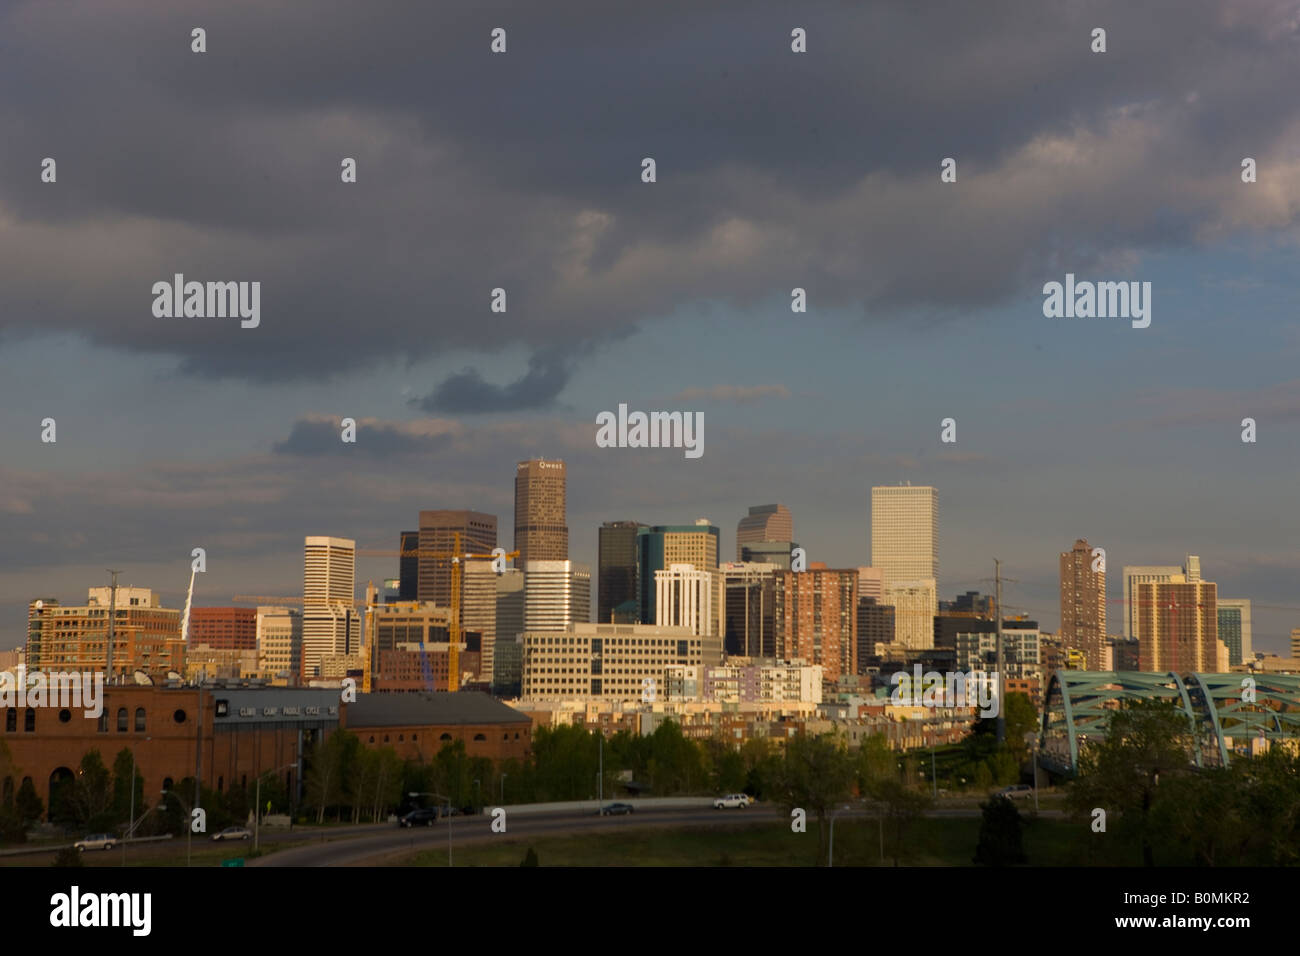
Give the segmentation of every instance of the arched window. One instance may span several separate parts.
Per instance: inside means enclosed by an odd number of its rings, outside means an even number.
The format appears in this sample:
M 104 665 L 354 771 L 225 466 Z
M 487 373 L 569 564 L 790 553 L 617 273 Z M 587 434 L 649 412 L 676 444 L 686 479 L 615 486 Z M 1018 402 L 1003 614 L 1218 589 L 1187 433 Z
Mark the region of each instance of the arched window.
M 6 710 L 6 721 L 5 728 L 6 732 L 17 732 L 17 708 L 11 707 Z
M 108 712 L 102 708 L 97 723 L 97 731 L 100 733 L 108 733 Z
M 217 791 L 221 793 L 224 789 L 224 777 L 219 774 L 217 784 Z
M 25 732 L 34 732 L 36 728 L 36 712 L 34 708 L 26 708 L 24 719 L 24 728 Z
M 440 737 L 440 741 L 448 741 L 452 740 L 452 736 L 448 733 L 443 733 Z
M 117 732 L 122 733 L 127 732 L 128 728 L 128 713 L 126 707 L 120 707 L 117 712 Z
M 137 707 L 135 711 L 134 720 L 134 728 L 136 732 L 144 732 L 146 729 L 146 712 L 144 707 Z
M 162 789 L 165 791 L 171 790 L 173 786 L 173 779 L 170 777 L 165 777 L 163 781 L 163 785 Z
M 474 736 L 473 741 L 486 741 L 486 737 L 484 733 L 479 733 Z

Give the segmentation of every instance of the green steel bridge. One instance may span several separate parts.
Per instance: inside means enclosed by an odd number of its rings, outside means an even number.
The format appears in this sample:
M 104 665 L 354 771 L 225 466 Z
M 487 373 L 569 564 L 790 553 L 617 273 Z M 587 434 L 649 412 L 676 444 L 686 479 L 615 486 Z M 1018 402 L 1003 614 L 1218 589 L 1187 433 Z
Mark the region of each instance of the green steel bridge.
M 1234 755 L 1249 756 L 1256 741 L 1284 742 L 1294 747 L 1300 739 L 1300 675 L 1252 673 L 1196 673 L 1100 672 L 1058 670 L 1049 679 L 1039 737 L 1039 765 L 1049 771 L 1068 776 L 1075 775 L 1081 747 L 1091 740 L 1104 739 L 1109 716 L 1127 700 L 1153 699 L 1171 702 L 1186 716 L 1194 743 L 1192 756 L 1197 767 L 1227 766 Z

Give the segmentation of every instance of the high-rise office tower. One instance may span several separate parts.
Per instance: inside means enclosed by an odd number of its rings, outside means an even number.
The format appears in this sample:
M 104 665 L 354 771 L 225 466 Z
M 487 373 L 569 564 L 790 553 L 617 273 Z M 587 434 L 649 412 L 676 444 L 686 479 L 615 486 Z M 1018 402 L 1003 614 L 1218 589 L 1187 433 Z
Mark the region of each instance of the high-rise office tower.
M 885 588 L 896 582 L 938 578 L 937 494 L 935 488 L 927 486 L 896 485 L 872 487 L 871 566 L 882 571 Z
M 1060 628 L 1057 637 L 1066 647 L 1081 650 L 1085 656 L 1085 667 L 1089 670 L 1100 670 L 1107 646 L 1106 615 L 1106 574 L 1101 554 L 1095 558 L 1086 539 L 1077 539 L 1071 551 L 1059 554 L 1060 582 Z
M 774 616 L 776 655 L 781 660 L 802 659 L 809 663 L 822 665 L 825 680 L 838 681 L 841 676 L 855 674 L 857 670 L 858 569 L 829 569 L 822 567 L 811 567 L 804 572 L 780 571 L 775 573 Z
M 775 572 L 781 569 L 774 563 L 735 562 L 721 564 L 718 573 L 721 578 L 724 607 L 722 630 L 725 652 L 729 655 L 753 657 L 776 657 L 773 617 L 775 600 Z
M 1300 629 L 1292 629 L 1290 636 L 1290 644 L 1291 658 L 1300 659 Z
M 417 601 L 419 594 L 418 584 L 419 578 L 419 555 L 412 553 L 419 549 L 419 531 L 401 531 L 399 550 L 403 553 L 399 559 L 399 580 L 398 599 L 404 601 Z
M 461 534 L 461 553 L 489 554 L 497 545 L 497 519 L 495 515 L 465 510 L 433 510 L 420 512 L 419 533 L 418 601 L 433 602 L 440 606 L 451 606 L 451 564 L 449 560 L 436 558 L 433 553 L 451 554 L 454 550 L 455 533 Z
M 636 623 L 638 618 L 637 565 L 637 533 L 645 525 L 635 521 L 604 522 L 599 530 L 598 545 L 598 604 L 597 623 Z
M 769 504 L 760 506 L 751 506 L 748 510 L 748 515 L 740 520 L 737 527 L 736 544 L 737 561 L 745 561 L 743 554 L 743 546 L 768 542 L 793 542 L 793 523 L 791 513 L 783 504 Z
M 1137 621 L 1140 670 L 1152 672 L 1173 671 L 1181 675 L 1196 672 L 1210 673 L 1227 671 L 1229 650 L 1218 640 L 1217 585 L 1212 582 L 1189 582 L 1184 574 L 1176 574 L 1168 581 L 1149 581 L 1136 585 Z
M 718 585 L 721 580 L 715 572 L 700 570 L 686 564 L 673 564 L 669 569 L 655 571 L 657 627 L 687 627 L 697 636 L 715 636 L 720 634 L 719 619 L 722 609 Z
M 461 617 L 463 630 L 481 634 L 479 679 L 492 681 L 497 622 L 497 577 L 491 560 L 471 560 L 464 563 L 462 575 L 462 592 Z
M 895 608 L 896 641 L 912 648 L 921 649 L 933 646 L 933 618 L 938 609 L 938 538 L 937 529 L 938 515 L 937 492 L 932 486 L 897 485 L 872 487 L 871 566 L 882 573 L 884 594 L 883 603 Z
M 1139 594 L 1137 586 L 1144 583 L 1158 583 L 1171 581 L 1175 576 L 1182 576 L 1186 582 L 1196 583 L 1201 580 L 1200 560 L 1198 556 L 1188 555 L 1184 566 L 1124 566 L 1123 571 L 1124 638 L 1140 641 L 1139 602 Z
M 591 574 L 589 565 L 566 561 L 529 561 L 524 566 L 524 615 L 523 630 L 527 632 L 564 630 L 568 625 L 576 623 L 590 623 Z
M 638 529 L 638 595 L 640 621 L 647 622 L 656 620 L 654 571 L 667 569 L 674 564 L 688 564 L 698 570 L 717 571 L 719 551 L 719 529 L 701 517 L 691 526 L 651 526 Z
M 263 606 L 255 610 L 256 640 L 259 670 L 276 686 L 296 686 L 300 683 L 302 659 L 302 615 L 298 609 Z
M 883 599 L 884 593 L 884 581 L 883 574 L 879 569 L 867 566 L 859 566 L 859 599 L 870 597 L 879 601 Z
M 520 552 L 517 560 L 521 566 L 529 561 L 562 561 L 568 559 L 568 530 L 566 522 L 566 466 L 564 462 L 538 459 L 518 462 L 515 484 L 514 548 Z
M 1253 660 L 1251 609 L 1251 599 L 1219 598 L 1217 604 L 1219 640 L 1229 649 L 1229 665 L 1239 664 Z
M 355 540 L 325 536 L 310 536 L 305 538 L 302 631 L 302 675 L 304 680 L 317 676 L 322 658 L 327 656 L 359 653 L 360 617 L 354 605 L 355 563 Z

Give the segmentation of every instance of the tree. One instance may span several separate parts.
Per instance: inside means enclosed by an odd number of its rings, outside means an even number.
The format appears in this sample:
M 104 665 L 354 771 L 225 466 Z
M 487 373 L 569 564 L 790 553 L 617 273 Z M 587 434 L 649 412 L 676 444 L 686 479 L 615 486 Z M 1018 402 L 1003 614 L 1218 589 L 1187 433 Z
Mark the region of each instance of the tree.
M 818 866 L 828 863 L 829 848 L 828 827 L 830 811 L 850 797 L 854 778 L 854 764 L 843 741 L 831 735 L 811 737 L 801 733 L 787 741 L 784 757 L 775 781 L 774 795 L 787 812 L 799 808 L 816 815 L 818 823 Z
M 104 763 L 98 749 L 93 749 L 84 755 L 70 791 L 68 811 L 72 820 L 80 829 L 98 832 L 109 830 L 116 822 L 112 804 L 113 797 L 110 772 Z
M 44 804 L 35 789 L 32 779 L 25 776 L 16 794 L 15 807 L 20 818 L 25 825 L 33 824 L 41 818 L 44 813 Z
M 978 843 L 973 861 L 976 865 L 993 866 L 1003 866 L 1021 864 L 1026 862 L 1022 839 L 1021 818 L 1018 810 L 1007 797 L 995 796 L 979 806 L 983 812 Z
M 1091 743 L 1080 752 L 1078 774 L 1070 789 L 1068 801 L 1077 813 L 1086 814 L 1098 807 L 1119 818 L 1123 829 L 1140 843 L 1144 866 L 1155 866 L 1150 819 L 1162 777 L 1167 785 L 1169 776 L 1189 772 L 1192 737 L 1187 717 L 1171 702 L 1152 699 L 1127 701 L 1125 707 L 1111 714 L 1104 740 Z
M 134 765 L 132 751 L 128 748 L 122 748 L 115 756 L 112 773 L 112 809 L 117 818 L 131 824 L 132 802 L 132 776 Z M 144 778 L 135 767 L 134 786 L 134 812 L 138 816 L 146 809 L 144 798 Z
M 524 859 L 519 866 L 523 867 L 535 867 L 539 866 L 538 857 L 533 847 L 530 846 L 527 851 Z
M 882 735 L 873 735 L 865 740 L 860 747 L 855 767 L 860 791 L 879 805 L 880 811 L 889 821 L 894 866 L 900 865 L 905 836 L 912 823 L 924 813 L 932 803 L 928 793 L 915 790 L 901 781 L 898 759 Z

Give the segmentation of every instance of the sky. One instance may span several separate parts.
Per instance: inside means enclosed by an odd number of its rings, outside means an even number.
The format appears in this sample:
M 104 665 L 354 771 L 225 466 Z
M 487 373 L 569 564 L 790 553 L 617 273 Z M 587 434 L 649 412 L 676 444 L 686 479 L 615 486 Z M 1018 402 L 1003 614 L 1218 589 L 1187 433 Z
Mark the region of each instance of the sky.
M 1283 653 L 1300 615 L 1295 497 L 1300 395 L 1296 268 L 1300 193 L 1300 4 L 1291 0 L 1041 3 L 657 2 L 207 3 L 8 2 L 0 12 L 0 648 L 23 642 L 28 600 L 80 603 L 111 569 L 181 605 L 195 546 L 208 553 L 194 603 L 226 605 L 236 593 L 301 594 L 303 536 L 330 534 L 393 550 L 421 509 L 470 508 L 495 513 L 510 545 L 515 461 L 541 456 L 567 461 L 571 558 L 593 563 L 602 520 L 718 524 L 726 559 L 748 505 L 784 502 L 810 559 L 843 568 L 870 563 L 870 487 L 906 481 L 939 489 L 940 597 L 991 588 L 994 558 L 1003 561 L 1005 605 L 1057 627 L 1059 554 L 1081 537 L 1107 550 L 1112 633 L 1119 633 L 1123 564 L 1178 564 L 1194 553 L 1221 596 L 1253 599 L 1256 649 Z M 596 415 L 619 407 L 702 413 L 705 451 L 596 447 Z M 151 287 L 179 273 L 191 281 L 260 281 L 261 320 L 155 317 Z M 1045 317 L 1043 285 L 1078 280 L 1151 282 L 1151 320 Z M 357 581 L 397 576 L 396 558 L 359 558 Z M 340 441 L 342 418 L 357 420 L 357 442 Z M 807 312 L 791 311 L 793 288 L 806 289 Z M 956 442 L 941 442 L 942 419 L 956 420 Z M 191 51 L 193 28 L 206 30 L 206 53 Z M 490 310 L 494 288 L 506 289 L 506 312 Z M 806 53 L 791 51 L 793 29 L 806 30 Z M 356 182 L 341 181 L 343 159 L 356 159 Z M 943 159 L 956 159 L 956 182 L 941 181 Z M 1244 417 L 1256 420 L 1256 442 L 1242 442 Z M 496 27 L 506 30 L 506 52 L 491 52 Z M 1245 157 L 1255 159 L 1256 182 L 1241 181 Z M 644 158 L 655 159 L 656 182 L 642 182 Z M 56 160 L 56 181 L 42 182 L 44 158 Z

